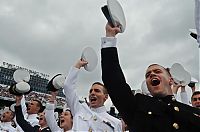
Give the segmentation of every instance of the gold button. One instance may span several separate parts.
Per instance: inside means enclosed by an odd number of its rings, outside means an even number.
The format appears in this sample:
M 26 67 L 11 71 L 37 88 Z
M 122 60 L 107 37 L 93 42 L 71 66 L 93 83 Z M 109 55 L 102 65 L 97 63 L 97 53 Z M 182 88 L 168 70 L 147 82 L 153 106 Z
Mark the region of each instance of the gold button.
M 153 113 L 150 111 L 147 113 L 150 115 Z
M 179 129 L 179 125 L 177 123 L 173 123 L 173 127 L 176 129 Z
M 173 101 L 177 100 L 176 99 L 173 95 L 172 100 Z
M 178 107 L 174 107 L 174 110 L 178 112 L 179 112 L 179 108 Z

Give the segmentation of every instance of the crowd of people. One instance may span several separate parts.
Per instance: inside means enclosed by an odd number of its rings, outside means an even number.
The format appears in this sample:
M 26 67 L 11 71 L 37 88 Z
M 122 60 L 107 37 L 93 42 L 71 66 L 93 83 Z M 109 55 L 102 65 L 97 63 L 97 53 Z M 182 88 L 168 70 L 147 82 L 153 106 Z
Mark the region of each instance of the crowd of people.
M 87 60 L 81 59 L 70 69 L 63 87 L 65 95 L 65 99 L 57 97 L 58 91 L 51 91 L 50 94 L 41 94 L 36 92 L 32 92 L 27 95 L 13 95 L 8 92 L 8 88 L 1 87 L 0 90 L 1 97 L 11 99 L 15 102 L 14 109 L 7 108 L 2 111 L 0 126 L 0 131 L 5 132 L 63 132 L 77 131 L 100 132 L 122 132 L 126 131 L 135 132 L 172 132 L 176 131 L 181 132 L 195 132 L 200 131 L 200 91 L 196 91 L 195 84 L 189 84 L 193 91 L 191 98 L 186 96 L 184 87 L 176 84 L 170 72 L 164 67 L 158 64 L 152 64 L 147 67 L 145 74 L 145 81 L 149 94 L 147 95 L 143 93 L 134 93 L 127 82 L 119 61 L 117 49 L 117 35 L 121 30 L 119 26 L 114 27 L 109 23 L 107 23 L 105 29 L 105 37 L 101 38 L 101 57 L 102 79 L 103 83 L 95 82 L 90 87 L 88 94 L 89 101 L 80 101 L 75 87 L 78 80 L 78 75 L 81 68 L 88 64 Z M 116 118 L 113 116 L 108 114 L 104 104 L 108 98 L 108 94 L 119 112 L 121 119 Z M 63 109 L 59 116 L 56 116 L 55 109 L 59 102 L 61 104 Z M 183 98 L 182 102 L 176 100 L 176 95 L 179 88 L 181 88 L 181 93 Z M 197 8 L 199 10 L 200 1 L 196 0 Z M 191 100 L 191 106 L 187 103 Z M 199 39 L 199 30 L 197 34 L 198 35 L 197 39 Z M 200 25 L 196 28 L 199 29 Z M 200 19 L 199 15 L 197 18 Z
M 33 99 L 39 99 L 44 106 L 48 100 L 48 99 L 50 96 L 50 94 L 42 93 L 34 91 L 31 91 L 29 94 L 25 95 L 26 101 L 28 102 L 32 100 Z M 8 88 L 9 90 L 9 86 L 0 86 L 0 98 L 4 100 L 13 101 L 15 100 L 15 96 L 14 95 L 9 93 Z M 57 99 L 57 106 L 60 108 L 64 106 L 65 104 L 65 98 L 63 97 L 58 96 Z

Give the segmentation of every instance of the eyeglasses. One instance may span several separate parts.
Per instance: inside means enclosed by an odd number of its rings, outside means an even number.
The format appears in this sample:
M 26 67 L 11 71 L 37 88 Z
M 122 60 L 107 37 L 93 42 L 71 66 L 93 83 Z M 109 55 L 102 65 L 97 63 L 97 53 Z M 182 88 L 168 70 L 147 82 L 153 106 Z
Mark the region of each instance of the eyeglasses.
M 199 100 L 200 102 L 200 97 L 196 98 L 192 98 L 192 101 L 196 101 Z

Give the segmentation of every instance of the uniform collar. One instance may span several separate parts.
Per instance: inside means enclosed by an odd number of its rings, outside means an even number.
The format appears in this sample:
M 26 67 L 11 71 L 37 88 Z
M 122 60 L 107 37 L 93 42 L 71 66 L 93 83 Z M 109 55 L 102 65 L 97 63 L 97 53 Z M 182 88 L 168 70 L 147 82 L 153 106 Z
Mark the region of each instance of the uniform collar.
M 167 95 L 167 96 L 159 98 L 158 99 L 168 103 L 169 102 L 176 101 L 176 99 L 174 95 Z
M 107 112 L 106 109 L 106 107 L 104 106 L 100 106 L 102 107 L 95 108 L 91 108 L 91 110 L 97 113 L 100 113 Z
M 46 128 L 48 128 L 48 126 L 44 126 L 46 127 L 41 127 L 38 129 L 42 130 Z
M 1 122 L 2 125 L 7 126 L 11 126 L 13 124 L 10 122 Z

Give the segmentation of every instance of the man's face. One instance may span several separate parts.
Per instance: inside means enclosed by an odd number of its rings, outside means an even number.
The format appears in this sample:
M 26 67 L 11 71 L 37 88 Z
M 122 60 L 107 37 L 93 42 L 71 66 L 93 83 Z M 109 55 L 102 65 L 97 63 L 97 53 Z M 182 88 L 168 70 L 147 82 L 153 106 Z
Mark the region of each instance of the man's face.
M 108 94 L 105 94 L 104 91 L 104 87 L 100 85 L 96 84 L 94 84 L 91 88 L 89 92 L 89 101 L 90 107 L 95 108 L 97 108 L 103 106 L 105 101 L 107 100 L 108 96 Z
M 167 95 L 173 94 L 172 93 L 170 85 L 172 82 L 172 80 L 169 74 L 162 66 L 155 64 L 156 65 L 152 65 L 149 67 L 148 68 L 145 75 L 146 81 L 146 82 L 148 89 L 150 92 L 152 96 L 163 97 Z
M 61 128 L 65 128 L 66 130 L 69 129 L 67 130 L 71 129 L 73 121 L 70 111 L 64 111 L 66 112 L 62 112 L 60 116 L 60 126 Z
M 31 101 L 28 103 L 27 112 L 29 114 L 37 114 L 40 108 L 39 109 L 38 102 L 36 101 Z
M 45 117 L 45 113 L 43 112 L 38 114 L 39 118 L 39 124 L 40 126 L 44 126 L 47 125 L 46 118 Z
M 1 117 L 1 121 L 4 122 L 10 122 L 12 120 L 13 116 L 13 115 L 12 111 L 8 110 L 9 111 L 4 112 Z
M 194 95 L 192 98 L 191 103 L 192 101 L 192 106 L 200 109 L 200 94 L 196 94 L 198 95 Z

